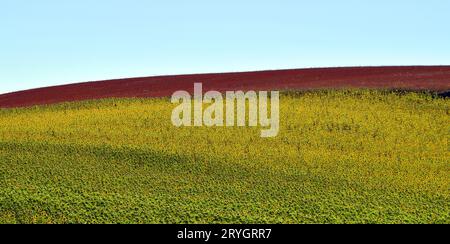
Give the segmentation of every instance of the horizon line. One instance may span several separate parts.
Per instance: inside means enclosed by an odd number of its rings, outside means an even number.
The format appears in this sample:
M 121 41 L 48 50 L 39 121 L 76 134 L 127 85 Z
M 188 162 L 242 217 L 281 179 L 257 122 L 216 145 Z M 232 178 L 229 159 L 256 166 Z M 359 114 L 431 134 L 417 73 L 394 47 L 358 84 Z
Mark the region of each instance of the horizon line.
M 450 64 L 441 64 L 439 65 L 379 65 L 343 66 L 315 66 L 295 68 L 266 69 L 244 70 L 229 71 L 207 72 L 178 73 L 154 74 L 146 76 L 126 76 L 114 78 L 96 79 L 92 80 L 80 81 L 73 81 L 61 82 L 61 84 L 52 85 L 46 86 L 42 86 L 18 90 L 8 91 L 0 94 L 1 95 L 8 95 L 23 92 L 43 89 L 68 86 L 79 84 L 83 84 L 99 82 L 117 81 L 126 80 L 152 78 L 176 77 L 185 76 L 208 75 L 219 75 L 234 74 L 257 73 L 264 72 L 287 71 L 301 70 L 324 69 L 333 69 L 356 68 L 379 68 L 412 67 L 450 67 Z

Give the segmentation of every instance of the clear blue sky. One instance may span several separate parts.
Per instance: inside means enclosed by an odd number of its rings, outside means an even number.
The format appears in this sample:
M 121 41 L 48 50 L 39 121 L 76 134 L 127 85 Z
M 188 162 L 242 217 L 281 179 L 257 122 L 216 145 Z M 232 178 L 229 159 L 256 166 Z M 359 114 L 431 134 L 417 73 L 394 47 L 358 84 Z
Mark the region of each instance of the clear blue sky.
M 446 0 L 327 0 L 306 1 L 298 0 L 222 0 L 71 0 L 0 0 L 0 93 L 22 89 L 74 82 L 124 77 L 172 74 L 255 70 L 328 66 L 397 65 L 450 65 L 450 1 Z

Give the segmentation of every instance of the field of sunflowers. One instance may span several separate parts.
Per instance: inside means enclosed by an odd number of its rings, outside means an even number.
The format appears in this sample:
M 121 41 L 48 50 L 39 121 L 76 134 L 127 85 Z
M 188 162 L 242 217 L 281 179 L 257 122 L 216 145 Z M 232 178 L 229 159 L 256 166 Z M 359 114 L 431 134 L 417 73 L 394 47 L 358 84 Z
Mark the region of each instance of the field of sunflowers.
M 450 223 L 450 154 L 448 141 L 450 136 L 450 100 L 426 93 L 356 90 L 327 90 L 319 91 L 283 93 L 280 100 L 280 134 L 274 138 L 260 138 L 260 128 L 229 127 L 173 127 L 170 117 L 174 107 L 169 98 L 135 99 L 110 99 L 13 109 L 0 109 L 0 223 L 261 223 Z

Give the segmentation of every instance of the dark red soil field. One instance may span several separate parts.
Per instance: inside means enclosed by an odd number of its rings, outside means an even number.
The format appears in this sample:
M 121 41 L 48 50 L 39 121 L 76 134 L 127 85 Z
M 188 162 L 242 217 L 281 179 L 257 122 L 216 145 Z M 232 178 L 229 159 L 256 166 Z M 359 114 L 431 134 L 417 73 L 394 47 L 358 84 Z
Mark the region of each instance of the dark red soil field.
M 150 77 L 90 82 L 44 88 L 23 91 L 0 95 L 0 107 L 5 108 L 18 107 L 84 100 L 117 97 L 160 97 L 171 96 L 176 90 L 183 90 L 192 91 L 194 82 L 202 82 L 205 91 L 212 90 L 224 91 L 233 90 L 300 90 L 332 88 L 367 88 L 413 90 L 423 90 L 443 92 L 450 90 L 450 66 L 416 66 L 412 67 L 362 67 L 340 68 L 324 68 L 268 71 L 233 73 L 187 75 Z

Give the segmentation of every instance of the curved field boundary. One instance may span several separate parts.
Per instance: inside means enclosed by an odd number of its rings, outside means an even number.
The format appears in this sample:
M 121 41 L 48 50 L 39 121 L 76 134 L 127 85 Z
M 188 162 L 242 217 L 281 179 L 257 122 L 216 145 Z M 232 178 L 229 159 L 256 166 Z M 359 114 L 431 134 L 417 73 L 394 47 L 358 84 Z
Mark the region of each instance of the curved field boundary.
M 414 90 L 422 90 L 442 92 L 450 90 L 450 66 L 411 66 L 409 67 L 363 67 L 303 69 L 231 73 L 166 76 L 146 77 L 90 82 L 43 88 L 23 91 L 0 95 L 0 108 L 7 108 L 49 104 L 64 102 L 107 98 L 148 97 L 166 97 L 178 90 L 192 91 L 194 82 L 202 82 L 205 90 L 216 90 L 220 91 L 235 90 L 300 90 L 338 88 L 368 88 Z

